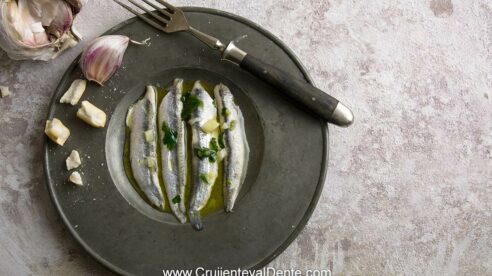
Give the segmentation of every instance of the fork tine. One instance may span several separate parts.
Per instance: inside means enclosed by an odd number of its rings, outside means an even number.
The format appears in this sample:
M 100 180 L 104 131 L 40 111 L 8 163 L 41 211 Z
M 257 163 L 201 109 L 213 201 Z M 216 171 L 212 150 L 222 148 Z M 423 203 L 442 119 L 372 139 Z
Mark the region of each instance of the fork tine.
M 164 32 L 166 32 L 166 29 L 162 26 L 151 20 L 134 10 L 134 9 L 123 3 L 118 0 L 112 0 L 121 6 L 126 9 L 130 12 L 134 14 L 141 19 L 147 23 L 155 28 Z
M 168 20 L 161 17 L 157 15 L 152 11 L 149 10 L 143 6 L 137 3 L 133 0 L 127 0 L 130 2 L 147 13 L 154 18 L 159 21 L 165 24 L 168 24 L 169 21 Z
M 177 9 L 172 5 L 162 0 L 155 0 L 165 6 L 166 8 L 173 12 Z
M 152 7 L 157 11 L 161 13 L 169 18 L 171 18 L 172 14 L 172 13 L 166 10 L 161 8 L 162 7 L 159 7 L 153 3 L 148 0 L 141 0 L 146 3 Z

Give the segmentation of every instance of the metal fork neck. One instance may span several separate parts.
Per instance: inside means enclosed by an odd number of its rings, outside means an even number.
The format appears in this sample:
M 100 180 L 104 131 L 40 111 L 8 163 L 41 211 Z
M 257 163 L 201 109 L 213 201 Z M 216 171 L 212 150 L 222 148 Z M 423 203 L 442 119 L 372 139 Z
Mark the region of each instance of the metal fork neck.
M 200 31 L 190 26 L 188 31 L 194 36 L 201 41 L 210 47 L 210 48 L 218 50 L 222 52 L 226 49 L 226 45 L 224 44 L 218 39 L 214 37 Z

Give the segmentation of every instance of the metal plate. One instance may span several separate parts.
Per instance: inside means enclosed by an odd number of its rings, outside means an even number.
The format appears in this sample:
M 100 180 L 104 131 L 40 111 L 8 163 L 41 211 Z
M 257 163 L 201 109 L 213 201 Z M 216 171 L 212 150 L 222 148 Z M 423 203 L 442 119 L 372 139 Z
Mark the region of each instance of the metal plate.
M 59 104 L 58 100 L 74 79 L 83 77 L 76 60 L 66 72 L 53 96 L 48 118 L 59 117 L 70 129 L 72 134 L 64 147 L 59 147 L 46 139 L 44 155 L 45 173 L 50 194 L 63 220 L 74 237 L 93 257 L 110 269 L 123 275 L 162 275 L 163 269 L 192 269 L 198 267 L 210 268 L 257 269 L 266 265 L 283 251 L 295 238 L 305 225 L 315 207 L 323 186 L 328 152 L 327 124 L 306 113 L 278 94 L 274 88 L 227 62 L 220 62 L 220 54 L 211 50 L 187 33 L 165 35 L 132 18 L 110 30 L 107 34 L 125 34 L 136 40 L 151 38 L 149 47 L 129 47 L 125 55 L 124 66 L 103 88 L 90 83 L 82 99 L 92 102 L 108 114 L 109 125 L 103 129 L 93 129 L 75 117 L 77 107 Z M 179 226 L 170 215 L 146 209 L 132 193 L 122 167 L 122 149 L 124 141 L 124 118 L 127 106 L 144 93 L 145 84 L 167 86 L 175 76 L 189 80 L 202 79 L 214 83 L 223 82 L 231 86 L 239 105 L 245 114 L 247 134 L 251 149 L 250 164 L 244 188 L 233 214 L 218 212 L 204 218 L 205 230 L 196 233 L 189 224 Z M 220 11 L 201 8 L 184 8 L 191 24 L 201 30 L 227 41 L 246 35 L 237 45 L 264 60 L 280 67 L 294 75 L 310 80 L 306 72 L 288 48 L 271 34 L 248 20 Z M 65 167 L 65 159 L 73 148 L 80 152 L 83 164 L 79 169 L 86 184 L 82 187 L 76 187 L 66 182 L 69 175 Z

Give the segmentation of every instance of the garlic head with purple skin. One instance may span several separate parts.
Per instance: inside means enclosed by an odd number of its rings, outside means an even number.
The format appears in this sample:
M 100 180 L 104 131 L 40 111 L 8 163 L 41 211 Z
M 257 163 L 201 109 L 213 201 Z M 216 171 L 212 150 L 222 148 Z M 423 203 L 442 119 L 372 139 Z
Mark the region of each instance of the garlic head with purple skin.
M 74 18 L 80 10 L 86 1 L 79 0 L 0 0 L 0 46 L 8 55 L 11 59 L 22 60 L 29 59 L 46 61 L 57 57 L 60 53 L 76 44 L 80 39 L 73 27 Z
M 106 35 L 95 39 L 89 44 L 82 54 L 80 61 L 80 66 L 87 80 L 95 82 L 102 86 L 111 78 L 122 65 L 124 54 L 130 42 L 130 38 L 122 35 Z

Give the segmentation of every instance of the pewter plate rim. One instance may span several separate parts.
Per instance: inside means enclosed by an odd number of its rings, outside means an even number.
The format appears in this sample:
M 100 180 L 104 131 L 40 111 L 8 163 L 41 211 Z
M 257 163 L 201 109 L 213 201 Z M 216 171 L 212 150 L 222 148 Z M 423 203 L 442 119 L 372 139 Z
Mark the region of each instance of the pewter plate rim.
M 328 126 L 324 121 L 320 120 L 324 144 L 323 149 L 323 158 L 321 167 L 325 169 L 321 171 L 318 183 L 316 187 L 315 193 L 309 206 L 302 219 L 295 228 L 291 235 L 271 254 L 267 256 L 250 268 L 254 270 L 262 268 L 272 261 L 284 251 L 295 239 L 306 225 L 314 210 L 320 197 L 325 182 L 329 155 L 328 151 L 329 147 L 329 133 Z M 56 198 L 54 190 L 52 186 L 52 179 L 47 166 L 49 153 L 47 146 L 49 141 L 45 135 L 43 157 L 43 165 L 46 183 L 50 196 L 56 208 L 68 230 L 78 243 L 96 260 L 110 270 L 121 275 L 132 275 L 127 272 L 114 265 L 98 254 L 89 246 L 85 242 L 77 233 L 66 217 L 61 206 Z M 247 19 L 231 13 L 215 9 L 199 7 L 180 7 L 186 12 L 192 12 L 203 13 L 221 16 L 232 19 L 249 26 L 265 36 L 272 41 L 284 51 L 300 70 L 307 82 L 313 84 L 313 81 L 300 61 L 289 47 L 277 37 L 257 24 Z M 115 32 L 125 26 L 138 20 L 138 17 L 133 17 L 113 27 L 103 34 L 109 34 Z M 77 65 L 80 57 L 79 55 L 67 69 L 55 91 L 60 90 L 63 81 Z M 56 102 L 56 94 L 55 92 L 50 102 L 50 107 L 47 115 L 47 119 L 51 118 L 52 112 L 52 107 Z

